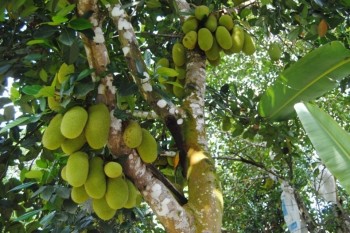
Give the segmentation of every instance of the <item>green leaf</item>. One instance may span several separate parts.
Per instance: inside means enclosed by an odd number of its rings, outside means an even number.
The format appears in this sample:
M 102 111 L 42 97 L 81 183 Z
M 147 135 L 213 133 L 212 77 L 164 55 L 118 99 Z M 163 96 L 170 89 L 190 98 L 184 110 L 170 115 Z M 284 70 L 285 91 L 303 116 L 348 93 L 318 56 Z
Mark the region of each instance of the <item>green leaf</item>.
M 63 30 L 62 28 L 62 32 L 58 38 L 59 41 L 63 44 L 68 46 L 72 46 L 72 45 L 76 39 L 76 35 L 74 30 L 68 28 L 64 28 Z
M 33 96 L 39 93 L 39 92 L 42 87 L 41 85 L 31 85 L 29 86 L 25 86 L 22 90 L 22 92 L 28 95 L 33 95 Z
M 70 20 L 69 27 L 71 27 L 72 29 L 79 30 L 83 30 L 92 28 L 93 25 L 92 25 L 88 19 L 82 18 L 79 18 L 75 19 L 71 21 Z
M 15 187 L 8 191 L 9 192 L 17 191 L 20 190 L 25 189 L 37 183 L 35 182 L 27 182 L 29 183 L 24 183 L 20 185 Z
M 57 15 L 52 17 L 52 22 L 49 22 L 46 24 L 54 26 L 59 25 L 68 21 L 68 18 L 64 17 L 66 16 Z
M 336 121 L 328 114 L 317 107 L 310 104 L 298 103 L 294 107 L 303 126 L 306 132 L 317 152 L 317 153 L 323 162 L 330 171 L 339 181 L 348 193 L 350 193 L 350 134 L 340 127 Z
M 76 39 L 71 46 L 62 45 L 63 56 L 64 62 L 67 64 L 72 64 L 76 61 L 79 56 L 79 43 Z
M 79 81 L 91 75 L 94 71 L 95 70 L 89 69 L 84 69 L 84 70 L 80 72 L 78 76 L 76 81 Z
M 1 134 L 14 127 L 26 123 L 34 122 L 40 119 L 40 115 L 36 115 L 32 116 L 28 116 L 20 117 L 13 121 L 9 123 L 3 128 L 0 130 L 0 134 Z
M 58 12 L 57 13 L 56 15 L 61 16 L 65 16 L 74 10 L 74 9 L 76 5 L 75 4 L 71 4 L 63 8 Z
M 27 45 L 31 46 L 29 45 L 43 44 L 49 46 L 50 46 L 50 45 L 47 39 L 33 39 L 35 40 L 31 40 L 27 42 Z
M 173 77 L 175 77 L 179 75 L 179 74 L 175 69 L 164 67 L 160 67 L 157 69 L 157 73 L 162 76 Z
M 32 217 L 36 215 L 42 211 L 41 209 L 37 210 L 34 210 L 24 214 L 19 217 L 13 220 L 16 222 L 25 220 Z
M 301 101 L 308 101 L 316 98 L 322 95 L 326 92 L 333 89 L 338 85 L 338 81 L 350 74 L 350 50 L 346 49 L 342 43 L 336 41 L 323 46 L 311 52 L 284 71 L 282 73 L 272 86 L 268 88 L 261 98 L 258 109 L 261 116 L 266 117 L 272 120 L 285 120 L 293 116 L 294 112 L 293 105 Z

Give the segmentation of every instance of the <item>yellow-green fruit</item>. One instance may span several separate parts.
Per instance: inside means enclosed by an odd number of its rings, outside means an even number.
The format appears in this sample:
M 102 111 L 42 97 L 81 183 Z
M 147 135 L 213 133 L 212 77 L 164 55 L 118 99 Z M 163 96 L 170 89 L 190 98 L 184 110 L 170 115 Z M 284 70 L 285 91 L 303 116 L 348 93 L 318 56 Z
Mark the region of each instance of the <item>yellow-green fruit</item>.
M 230 130 L 231 126 L 231 121 L 230 117 L 225 116 L 224 118 L 223 116 L 222 123 L 222 129 L 223 131 L 227 131 Z
M 176 66 L 175 69 L 178 73 L 178 74 L 177 78 L 181 80 L 186 78 L 186 69 L 184 67 L 180 67 Z
M 156 67 L 169 67 L 169 60 L 166 58 L 162 58 L 158 60 L 156 64 Z
M 61 106 L 58 98 L 50 96 L 50 97 L 47 98 L 48 103 L 48 107 L 53 111 L 58 112 L 64 109 L 63 108 L 62 106 Z
M 65 63 L 63 63 L 60 68 L 57 74 L 58 80 L 60 84 L 64 82 L 69 79 L 68 78 L 69 76 L 67 75 L 74 73 L 75 70 L 74 65 L 68 65 Z
M 98 199 L 93 199 L 92 204 L 93 209 L 97 216 L 101 219 L 106 221 L 112 219 L 114 216 L 116 212 L 116 210 L 111 209 L 107 203 L 105 197 Z
M 197 32 L 195 31 L 191 31 L 187 33 L 186 34 L 183 39 L 182 42 L 184 47 L 186 47 L 186 48 L 191 50 L 195 48 L 197 41 Z M 179 65 L 175 63 L 177 66 L 181 66 Z
M 111 178 L 116 178 L 122 175 L 122 167 L 119 163 L 115 162 L 109 162 L 104 165 L 104 171 L 106 175 L 107 176 Z
M 221 61 L 221 57 L 219 56 L 218 58 L 214 60 L 209 60 L 208 58 L 208 62 L 210 63 L 210 65 L 214 66 L 218 66 L 219 65 Z
M 222 49 L 226 49 L 226 50 L 231 48 L 232 46 L 232 41 L 231 36 L 228 30 L 223 26 L 218 26 L 216 31 L 215 34 L 215 35 L 217 42 Z
M 104 171 L 103 160 L 99 157 L 94 157 L 90 160 L 89 164 L 89 168 L 88 175 L 86 181 L 84 185 L 87 193 L 91 198 L 99 199 L 103 197 L 105 195 L 106 189 L 106 179 Z
M 209 9 L 208 7 L 204 5 L 199 5 L 201 6 L 197 6 L 195 9 L 195 12 L 194 13 L 196 18 L 200 21 L 209 15 Z
M 230 15 L 224 14 L 226 15 L 222 15 L 219 19 L 219 25 L 223 26 L 229 31 L 231 31 L 234 25 L 232 18 Z
M 61 133 L 67 138 L 71 139 L 76 138 L 82 133 L 85 126 L 88 118 L 88 114 L 84 108 L 79 106 L 75 106 L 67 111 L 64 115 L 62 120 L 61 127 Z
M 176 66 L 181 66 L 185 64 L 186 60 L 186 52 L 184 46 L 180 43 L 176 43 L 173 45 L 172 52 L 172 57 L 174 62 Z
M 65 181 L 67 181 L 66 171 L 66 167 L 65 165 L 62 169 L 60 175 L 61 173 L 61 178 Z
M 50 150 L 55 150 L 59 148 L 62 143 L 65 139 L 65 138 L 62 134 L 60 129 L 63 116 L 62 114 L 58 114 L 54 117 L 53 117 L 43 134 L 42 138 L 42 142 L 44 147 Z
M 61 143 L 61 148 L 64 153 L 68 155 L 72 154 L 72 153 L 77 151 L 80 150 L 85 143 L 86 141 L 85 134 L 83 131 L 78 137 L 71 139 L 66 138 L 62 144 Z
M 85 129 L 85 136 L 88 143 L 91 148 L 95 149 L 99 149 L 103 147 L 107 142 L 109 134 L 110 120 L 111 122 L 109 111 L 106 105 L 102 104 L 98 104 L 90 107 L 88 111 L 88 115 L 89 115 L 87 123 Z
M 71 198 L 75 203 L 80 204 L 88 200 L 89 198 L 88 194 L 86 193 L 84 185 L 83 186 L 77 187 L 72 187 L 71 194 Z
M 210 14 L 204 26 L 210 31 L 212 32 L 216 32 L 215 31 L 217 28 L 217 24 L 218 24 L 216 16 L 214 14 Z
M 268 50 L 268 53 L 272 61 L 275 61 L 280 59 L 282 52 L 279 44 L 277 43 L 271 43 Z
M 198 44 L 201 50 L 206 51 L 207 51 L 212 47 L 213 43 L 213 38 L 212 33 L 208 30 L 210 29 L 205 28 L 201 28 L 198 32 Z
M 150 132 L 145 129 L 142 129 L 142 141 L 141 145 L 137 147 L 137 150 L 142 160 L 146 163 L 151 163 L 155 161 L 157 159 L 158 151 L 157 143 L 153 136 L 150 133 Z
M 245 31 L 244 38 L 244 44 L 242 50 L 246 55 L 250 55 L 254 54 L 255 50 L 256 50 L 255 43 L 252 37 L 246 32 Z
M 230 50 L 234 53 L 238 53 L 241 52 L 244 44 L 244 31 L 240 26 L 236 25 L 235 25 L 232 32 L 232 46 Z
M 136 206 L 137 196 L 138 191 L 134 185 L 130 180 L 126 179 L 126 181 L 128 188 L 129 193 L 127 202 L 124 204 L 124 208 L 128 208 L 128 209 L 132 208 Z
M 125 130 L 123 134 L 123 139 L 126 146 L 130 148 L 135 148 L 139 146 L 141 144 L 142 140 L 142 131 L 140 125 L 135 121 L 130 121 Z
M 220 53 L 221 49 L 217 42 L 215 38 L 213 38 L 213 44 L 211 48 L 207 51 L 205 51 L 205 53 L 208 59 L 211 60 L 215 60 L 219 58 L 220 57 Z
M 129 192 L 128 185 L 125 179 L 121 177 L 117 177 L 119 178 L 108 178 L 107 183 L 107 189 L 105 197 L 106 201 L 111 209 L 122 209 L 127 202 L 129 197 Z
M 84 152 L 79 151 L 70 155 L 67 162 L 66 169 L 66 178 L 68 183 L 74 187 L 79 187 L 83 185 L 86 181 L 88 176 L 89 170 L 89 164 L 88 155 Z
M 26 172 L 24 176 L 26 177 L 24 178 L 34 179 L 38 179 L 40 180 L 42 178 L 43 174 L 43 172 L 39 170 L 31 170 L 27 172 Z
M 198 27 L 198 20 L 194 17 L 190 17 L 183 23 L 182 28 L 183 33 L 185 33 L 185 34 L 189 32 L 190 31 L 197 31 Z

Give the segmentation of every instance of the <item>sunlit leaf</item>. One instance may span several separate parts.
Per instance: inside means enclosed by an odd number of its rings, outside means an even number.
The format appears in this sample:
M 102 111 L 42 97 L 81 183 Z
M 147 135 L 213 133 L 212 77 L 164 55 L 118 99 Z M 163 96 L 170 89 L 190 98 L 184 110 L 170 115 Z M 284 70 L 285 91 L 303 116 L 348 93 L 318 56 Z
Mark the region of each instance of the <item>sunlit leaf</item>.
M 30 218 L 38 214 L 43 210 L 41 209 L 37 210 L 34 210 L 26 213 L 15 219 L 13 220 L 16 222 L 25 220 Z
M 20 190 L 25 189 L 37 183 L 35 182 L 27 182 L 29 183 L 24 183 L 15 187 L 8 191 L 9 192 L 17 191 Z
M 70 27 L 76 30 L 83 30 L 92 28 L 93 25 L 92 25 L 88 19 L 82 18 L 79 18 L 75 19 L 69 22 L 69 27 Z

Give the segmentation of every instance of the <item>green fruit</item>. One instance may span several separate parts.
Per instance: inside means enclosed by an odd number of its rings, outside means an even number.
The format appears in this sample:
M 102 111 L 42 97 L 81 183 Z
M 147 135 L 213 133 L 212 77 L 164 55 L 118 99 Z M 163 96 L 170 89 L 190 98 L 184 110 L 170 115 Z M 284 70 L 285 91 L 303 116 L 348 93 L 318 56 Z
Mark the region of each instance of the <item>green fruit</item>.
M 230 117 L 225 116 L 224 118 L 223 116 L 222 123 L 222 130 L 225 131 L 229 131 L 231 127 L 231 121 Z
M 79 187 L 83 185 L 86 181 L 88 176 L 89 170 L 89 164 L 88 155 L 83 152 L 79 151 L 70 155 L 67 162 L 66 169 L 66 178 L 68 183 L 74 187 Z
M 208 7 L 204 5 L 199 5 L 201 6 L 197 6 L 195 9 L 195 12 L 194 13 L 196 18 L 200 21 L 209 15 L 209 9 Z
M 169 67 L 169 60 L 166 58 L 161 58 L 161 60 L 160 58 L 156 64 L 157 69 L 159 67 Z
M 65 138 L 62 134 L 60 129 L 63 116 L 61 115 L 63 114 L 58 114 L 54 117 L 53 117 L 43 134 L 42 139 L 42 143 L 44 147 L 50 150 L 55 150 L 59 148 L 62 143 L 65 139 Z
M 141 144 L 142 140 L 142 131 L 140 125 L 135 121 L 130 121 L 123 133 L 123 139 L 126 146 L 130 148 L 135 148 L 139 146 Z
M 213 37 L 211 32 L 206 28 L 201 28 L 198 32 L 198 44 L 201 50 L 206 51 L 210 49 L 212 47 L 213 43 Z
M 25 178 L 33 179 L 37 179 L 41 180 L 41 179 L 43 175 L 42 171 L 38 170 L 31 170 L 27 172 L 26 172 L 24 176 L 25 176 Z
M 88 200 L 89 198 L 88 194 L 86 193 L 84 185 L 83 186 L 77 187 L 72 187 L 71 194 L 71 198 L 75 203 L 80 204 Z
M 221 57 L 219 56 L 218 58 L 214 60 L 209 60 L 208 58 L 208 62 L 210 63 L 210 65 L 214 66 L 218 66 L 219 65 L 221 61 Z
M 182 26 L 182 30 L 185 34 L 189 32 L 190 31 L 197 31 L 198 27 L 198 20 L 194 17 L 190 17 L 186 20 L 185 20 Z
M 109 111 L 106 105 L 102 104 L 98 104 L 90 107 L 88 111 L 88 115 L 89 115 L 87 123 L 85 129 L 85 133 L 86 139 L 90 147 L 94 149 L 99 149 L 103 147 L 107 142 L 109 134 L 109 129 L 111 120 L 110 116 Z
M 180 43 L 176 43 L 173 45 L 172 52 L 172 58 L 176 66 L 181 66 L 185 64 L 186 60 L 186 52 L 184 46 Z
M 234 26 L 232 34 L 232 46 L 230 50 L 234 53 L 238 53 L 241 52 L 244 44 L 244 31 L 241 27 L 236 25 L 237 26 Z
M 282 52 L 279 44 L 277 43 L 271 43 L 268 50 L 268 53 L 272 61 L 274 61 L 279 60 L 282 54 Z
M 150 163 L 154 162 L 157 159 L 158 151 L 157 143 L 153 136 L 150 133 L 150 132 L 145 129 L 142 129 L 142 141 L 141 145 L 137 147 L 137 151 L 139 154 L 142 160 L 146 163 Z
M 128 185 L 125 179 L 121 177 L 117 177 L 119 178 L 109 178 L 107 181 L 107 189 L 105 197 L 107 203 L 108 203 L 109 207 L 116 210 L 116 209 L 120 209 L 124 207 L 128 200 L 129 196 L 129 192 Z
M 178 74 L 177 78 L 181 80 L 186 78 L 186 70 L 185 68 L 176 66 L 175 69 L 178 73 Z
M 244 44 L 242 50 L 246 55 L 250 55 L 254 54 L 255 50 L 256 50 L 255 43 L 252 37 L 246 32 L 243 33 L 245 33 L 244 36 Z
M 105 197 L 98 199 L 93 199 L 92 204 L 93 209 L 97 216 L 101 219 L 106 221 L 112 219 L 114 216 L 116 212 L 116 210 L 111 209 L 107 203 Z
M 224 14 L 226 15 L 222 15 L 219 19 L 219 25 L 223 26 L 229 31 L 231 31 L 234 25 L 232 18 L 230 15 Z
M 138 191 L 134 185 L 130 180 L 126 179 L 126 181 L 128 188 L 129 193 L 127 202 L 125 203 L 123 207 L 128 209 L 132 208 L 136 206 L 136 202 L 137 196 Z
M 88 117 L 88 115 L 85 109 L 79 106 L 75 106 L 67 111 L 64 115 L 62 121 L 61 125 L 61 129 L 62 135 L 63 135 L 67 138 L 71 139 L 76 138 L 82 133 L 87 121 Z
M 205 51 L 205 53 L 208 59 L 211 60 L 215 60 L 219 58 L 220 57 L 220 53 L 221 49 L 217 42 L 215 38 L 213 38 L 213 44 L 211 48 L 207 51 Z
M 68 155 L 72 154 L 72 153 L 77 151 L 80 150 L 85 143 L 86 141 L 85 134 L 83 131 L 78 137 L 71 139 L 65 139 L 63 143 L 61 144 L 61 148 L 64 153 Z
M 59 98 L 58 100 L 56 97 L 54 97 L 51 96 L 47 98 L 48 106 L 52 111 L 59 112 L 63 110 L 63 108 L 60 104 Z
M 215 35 L 217 42 L 221 48 L 226 50 L 231 48 L 232 46 L 232 41 L 231 36 L 228 30 L 223 26 L 218 26 L 216 31 L 215 34 Z
M 62 169 L 60 175 L 61 173 L 61 178 L 65 181 L 67 181 L 66 172 L 66 167 L 65 165 Z
M 74 73 L 75 70 L 74 65 L 68 65 L 65 63 L 63 63 L 60 68 L 57 74 L 58 80 L 60 84 L 66 81 L 67 79 L 68 81 L 69 76 L 67 75 Z
M 106 175 L 107 176 L 111 178 L 116 178 L 122 175 L 122 167 L 119 163 L 115 162 L 109 162 L 104 165 L 104 171 Z
M 91 198 L 99 199 L 103 197 L 105 195 L 106 189 L 106 179 L 104 171 L 103 160 L 99 157 L 94 157 L 90 160 L 89 164 L 89 168 L 88 175 L 86 181 L 84 185 L 87 193 Z
M 217 28 L 217 24 L 218 24 L 216 16 L 214 14 L 210 14 L 204 26 L 210 31 L 213 33 Z
M 197 41 L 197 32 L 195 31 L 191 31 L 187 33 L 186 34 L 183 39 L 182 42 L 184 47 L 186 47 L 186 48 L 191 50 L 195 48 Z M 181 66 L 179 65 L 175 63 L 177 66 Z

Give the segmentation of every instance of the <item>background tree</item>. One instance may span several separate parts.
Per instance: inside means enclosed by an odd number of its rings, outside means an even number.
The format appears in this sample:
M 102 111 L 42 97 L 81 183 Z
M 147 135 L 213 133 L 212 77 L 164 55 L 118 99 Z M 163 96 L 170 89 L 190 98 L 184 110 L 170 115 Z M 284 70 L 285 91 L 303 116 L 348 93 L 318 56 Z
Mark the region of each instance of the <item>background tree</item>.
M 349 232 L 347 195 L 340 185 L 337 189 L 337 204 L 328 204 L 318 196 L 313 184 L 320 172 L 320 162 L 310 141 L 296 116 L 288 113 L 288 120 L 277 122 L 259 112 L 265 90 L 276 80 L 280 73 L 311 51 L 332 41 L 341 41 L 346 47 L 340 51 L 348 51 L 349 37 L 346 30 L 349 25 L 348 2 L 298 1 L 214 1 L 210 2 L 162 1 L 153 0 L 136 2 L 100 1 L 51 1 L 20 0 L 0 2 L 1 38 L 0 42 L 1 60 L 0 64 L 2 121 L 1 138 L 1 226 L 4 231 L 17 232 L 50 231 L 66 232 L 87 230 L 110 231 L 131 231 L 160 232 L 164 228 L 169 232 L 217 232 L 221 231 L 256 232 L 283 232 L 285 227 L 280 199 L 282 181 L 288 182 L 294 189 L 299 208 L 310 232 Z M 60 178 L 61 170 L 68 161 L 61 149 L 49 150 L 41 145 L 42 135 L 50 121 L 57 113 L 65 113 L 74 106 L 88 107 L 97 103 L 104 103 L 112 113 L 110 132 L 107 146 L 96 150 L 85 144 L 82 150 L 91 156 L 103 158 L 104 162 L 117 161 L 121 163 L 126 177 L 132 181 L 142 195 L 144 202 L 139 207 L 118 209 L 114 219 L 107 221 L 100 220 L 92 211 L 90 200 L 78 206 L 70 198 L 71 187 Z M 257 51 L 251 57 L 242 53 L 227 55 L 221 54 L 221 61 L 216 67 L 207 63 L 205 54 L 199 49 L 187 50 L 186 77 L 184 84 L 173 79 L 179 75 L 175 69 L 164 67 L 157 61 L 166 57 L 172 64 L 172 46 L 183 39 L 182 24 L 198 5 L 208 5 L 213 12 L 232 15 L 233 20 L 255 38 Z M 339 75 L 340 85 L 313 101 L 323 108 L 349 132 L 349 78 L 347 69 Z M 156 138 L 159 157 L 152 165 L 142 162 L 136 151 L 125 146 L 122 135 L 131 119 L 136 120 Z M 281 56 L 272 60 L 269 48 L 272 43 L 280 47 Z M 57 109 L 50 109 L 48 98 L 58 98 Z M 149 206 L 163 226 L 155 225 Z M 222 208 L 220 179 L 222 184 L 225 204 Z M 180 165 L 171 161 L 179 156 Z M 304 67 L 303 73 L 311 71 Z M 63 75 L 64 80 L 56 80 Z

